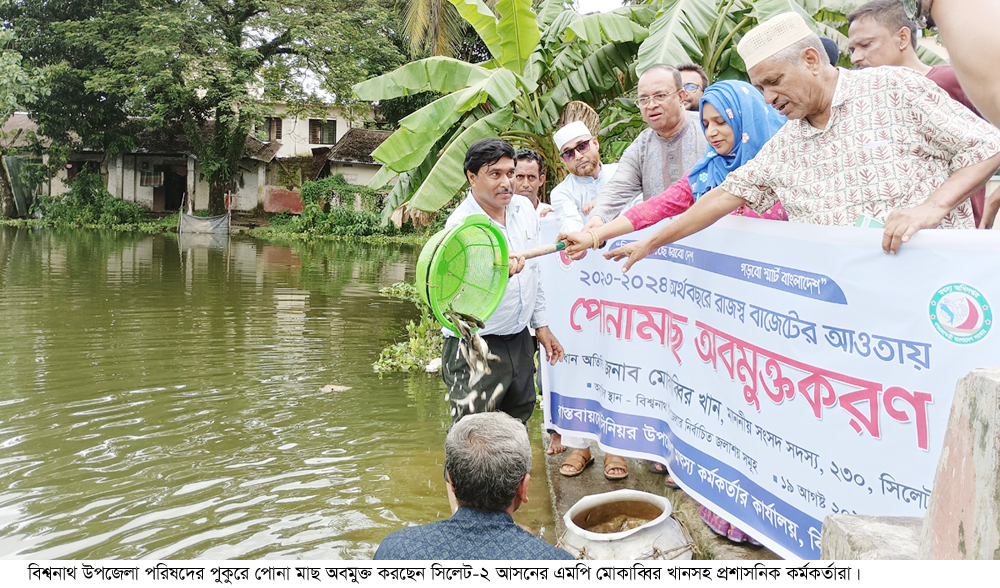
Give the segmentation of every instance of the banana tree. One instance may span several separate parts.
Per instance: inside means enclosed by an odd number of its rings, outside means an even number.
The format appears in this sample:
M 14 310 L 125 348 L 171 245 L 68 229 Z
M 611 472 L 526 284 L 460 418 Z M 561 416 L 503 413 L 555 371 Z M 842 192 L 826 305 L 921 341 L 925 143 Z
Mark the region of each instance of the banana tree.
M 562 0 L 546 0 L 535 15 L 530 0 L 500 0 L 493 11 L 481 0 L 450 0 L 483 40 L 493 58 L 485 63 L 471 64 L 444 57 L 433 57 L 409 63 L 390 73 L 353 86 L 357 98 L 373 101 L 432 91 L 446 95 L 401 120 L 399 129 L 371 155 L 384 166 L 368 186 L 380 188 L 395 177 L 397 181 L 386 200 L 382 218 L 401 224 L 408 220 L 420 225 L 457 194 L 467 182 L 461 168 L 468 145 L 481 138 L 496 137 L 540 151 L 548 162 L 558 162 L 558 153 L 550 138 L 564 104 L 579 99 L 598 106 L 632 90 L 636 82 L 635 65 L 639 45 L 648 35 L 646 27 L 656 12 L 646 7 L 624 8 L 611 13 L 580 16 Z M 548 176 L 556 179 L 560 172 L 549 167 Z
M 798 12 L 817 34 L 833 39 L 844 53 L 847 49 L 846 26 L 846 15 L 865 0 L 653 0 L 649 5 L 657 8 L 656 16 L 649 29 L 650 33 L 640 48 L 638 70 L 642 70 L 655 63 L 679 64 L 685 62 L 694 62 L 702 66 L 710 80 L 732 78 L 746 78 L 746 67 L 735 48 L 742 35 L 762 21 L 785 12 Z

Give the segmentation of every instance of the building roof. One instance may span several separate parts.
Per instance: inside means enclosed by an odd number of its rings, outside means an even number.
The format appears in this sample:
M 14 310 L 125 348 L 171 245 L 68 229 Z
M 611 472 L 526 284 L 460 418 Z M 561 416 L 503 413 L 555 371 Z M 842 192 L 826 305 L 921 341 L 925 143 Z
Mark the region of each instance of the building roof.
M 30 145 L 27 136 L 28 131 L 38 133 L 38 125 L 31 120 L 27 113 L 14 113 L 3 126 L 3 143 L 10 147 L 26 147 Z M 42 146 L 48 146 L 49 140 L 42 138 Z
M 182 134 L 172 134 L 162 131 L 153 132 L 149 131 L 140 135 L 135 153 L 161 154 L 192 153 L 193 149 L 187 137 Z M 38 125 L 30 119 L 27 113 L 14 113 L 3 127 L 5 144 L 12 140 L 7 137 L 11 132 L 15 133 L 11 147 L 25 147 L 30 145 L 25 138 L 27 131 L 38 132 Z M 261 161 L 267 163 L 273 160 L 281 146 L 281 142 L 262 142 L 252 136 L 248 136 L 245 143 L 244 157 Z M 214 130 L 214 121 L 209 121 L 202 127 L 201 134 L 204 139 L 209 140 Z M 42 146 L 48 146 L 50 141 L 43 137 Z M 83 149 L 83 151 L 94 151 L 91 149 Z
M 391 135 L 391 131 L 373 130 L 358 128 L 352 128 L 336 143 L 327 156 L 327 160 L 338 163 L 377 165 L 382 165 L 373 159 L 371 153 Z
M 153 132 L 149 131 L 140 134 L 135 152 L 154 154 L 193 153 L 194 151 L 188 138 L 182 134 L 172 134 L 162 131 Z M 245 142 L 244 157 L 261 161 L 268 163 L 273 160 L 281 146 L 280 142 L 274 141 L 265 143 L 248 134 Z M 214 121 L 207 121 L 201 128 L 199 133 L 204 141 L 211 140 L 214 130 Z

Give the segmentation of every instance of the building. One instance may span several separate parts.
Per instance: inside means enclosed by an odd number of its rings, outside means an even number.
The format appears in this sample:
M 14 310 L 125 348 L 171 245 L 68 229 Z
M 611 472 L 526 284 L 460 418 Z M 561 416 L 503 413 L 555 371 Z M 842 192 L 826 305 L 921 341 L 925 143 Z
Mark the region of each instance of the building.
M 231 201 L 232 210 L 249 211 L 259 207 L 266 212 L 302 212 L 301 186 L 303 182 L 343 173 L 349 183 L 366 184 L 381 166 L 371 158 L 371 152 L 389 136 L 389 132 L 352 128 L 350 122 L 338 107 L 324 107 L 325 113 L 293 114 L 284 104 L 273 104 L 274 116 L 266 118 L 263 124 L 248 137 Z M 105 162 L 104 152 L 86 150 L 70 154 L 65 167 L 41 189 L 48 194 L 57 195 L 69 190 L 65 182 L 84 169 L 99 171 L 106 162 L 107 186 L 111 194 L 155 212 L 175 211 L 188 206 L 188 198 L 193 210 L 208 209 L 209 187 L 190 142 L 183 135 L 172 137 L 150 133 L 139 138 L 139 146 L 134 151 L 117 155 Z M 5 126 L 5 130 L 38 129 L 25 114 L 17 114 Z

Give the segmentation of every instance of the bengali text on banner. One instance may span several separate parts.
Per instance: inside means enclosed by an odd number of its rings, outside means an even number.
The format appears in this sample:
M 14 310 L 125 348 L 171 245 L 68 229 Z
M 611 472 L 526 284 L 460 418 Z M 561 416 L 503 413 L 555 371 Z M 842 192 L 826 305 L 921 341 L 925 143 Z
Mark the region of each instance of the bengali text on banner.
M 1000 275 L 994 270 L 1000 235 L 987 231 L 922 231 L 894 257 L 881 252 L 882 230 L 816 226 L 728 217 L 707 230 L 660 249 L 622 274 L 620 264 L 592 251 L 583 260 L 571 261 L 563 254 L 541 258 L 550 327 L 566 349 L 566 359 L 553 368 L 542 362 L 547 417 L 561 433 L 594 439 L 615 453 L 666 462 L 674 478 L 689 494 L 786 558 L 819 559 L 822 520 L 832 513 L 922 516 L 926 510 L 956 381 L 974 368 L 994 365 L 999 334 L 993 332 L 992 302 L 1000 300 Z M 650 235 L 658 226 L 611 240 L 603 251 Z M 544 239 L 556 239 L 556 223 L 543 222 Z

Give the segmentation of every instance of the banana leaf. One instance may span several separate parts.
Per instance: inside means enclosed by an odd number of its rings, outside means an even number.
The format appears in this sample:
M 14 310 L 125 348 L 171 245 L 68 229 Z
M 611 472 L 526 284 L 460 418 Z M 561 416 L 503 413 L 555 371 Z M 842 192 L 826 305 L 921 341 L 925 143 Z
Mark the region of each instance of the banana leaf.
M 536 22 L 540 30 L 543 30 L 553 23 L 557 16 L 568 9 L 572 10 L 573 2 L 566 0 L 545 0 L 540 6 L 538 14 L 536 18 Z
M 454 92 L 431 103 L 401 120 L 399 129 L 395 132 L 372 153 L 372 157 L 381 162 L 392 171 L 405 172 L 417 167 L 425 158 L 432 145 L 446 133 L 465 113 L 488 100 L 498 107 L 505 107 L 519 95 L 516 79 L 513 73 L 505 69 L 491 70 L 489 77 L 463 90 Z
M 386 184 L 399 175 L 398 173 L 384 166 L 382 166 L 367 184 L 367 187 L 376 190 L 383 188 Z
M 605 42 L 641 42 L 648 37 L 649 33 L 647 29 L 623 16 L 612 13 L 597 13 L 588 15 L 572 23 L 568 28 L 563 38 L 564 42 L 571 42 L 576 36 L 586 43 L 594 45 L 601 44 Z
M 513 108 L 503 108 L 473 123 L 443 150 L 433 168 L 410 199 L 409 207 L 428 212 L 436 211 L 446 204 L 465 184 L 467 180 L 464 170 L 464 160 L 469 147 L 474 142 L 480 139 L 500 136 L 499 132 L 509 126 L 513 117 Z
M 359 99 L 370 101 L 387 99 L 430 91 L 449 93 L 464 89 L 475 83 L 489 78 L 491 71 L 481 66 L 447 57 L 438 56 L 424 59 L 406 64 L 387 74 L 356 84 L 353 88 L 355 94 Z
M 500 39 L 501 54 L 498 59 L 501 65 L 519 75 L 524 71 L 524 67 L 540 39 L 540 32 L 536 20 L 536 16 L 531 9 L 531 0 L 501 0 L 495 5 L 500 16 L 496 29 Z
M 449 0 L 458 10 L 461 15 L 475 30 L 489 50 L 494 59 L 500 60 L 502 54 L 501 38 L 498 31 L 496 15 L 482 0 Z
M 803 7 L 803 3 L 799 0 L 754 0 L 752 13 L 758 21 L 758 23 L 784 13 L 791 12 L 795 12 L 801 15 L 809 26 L 816 32 L 820 34 L 817 24 L 810 13 Z
M 707 35 L 718 17 L 715 0 L 664 0 L 661 13 L 651 24 L 648 37 L 641 45 L 638 56 L 639 60 L 637 69 L 641 72 L 653 64 L 675 65 L 686 62 L 700 62 L 702 57 L 698 35 Z

